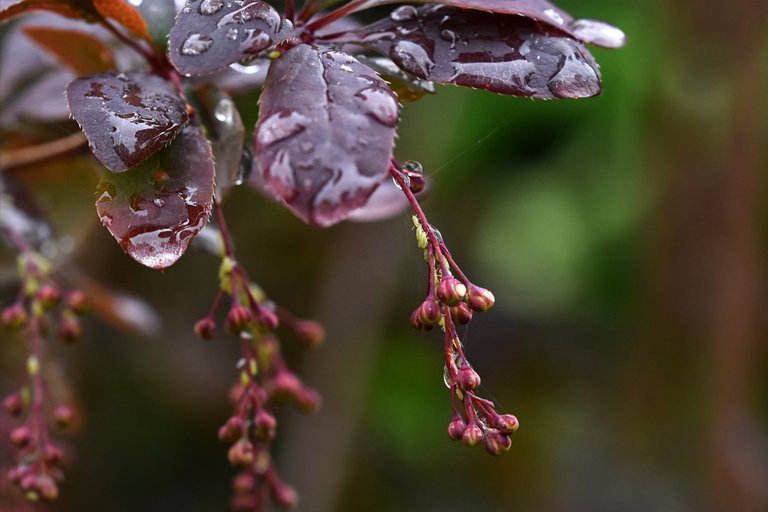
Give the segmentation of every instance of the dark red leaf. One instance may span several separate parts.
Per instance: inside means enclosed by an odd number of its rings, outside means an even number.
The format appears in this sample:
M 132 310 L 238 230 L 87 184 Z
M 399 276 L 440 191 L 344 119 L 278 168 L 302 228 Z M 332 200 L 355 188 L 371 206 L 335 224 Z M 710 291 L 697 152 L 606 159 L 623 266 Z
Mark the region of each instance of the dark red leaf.
M 532 19 L 549 28 L 578 39 L 583 42 L 611 48 L 618 48 L 625 44 L 626 38 L 623 32 L 616 27 L 601 21 L 585 19 L 576 19 L 565 11 L 546 0 L 411 0 L 411 3 L 430 3 L 501 14 L 518 15 Z M 391 15 L 394 21 L 404 21 L 415 15 L 416 8 L 412 6 L 403 6 L 394 10 Z M 371 0 L 362 3 L 356 11 L 386 4 L 402 3 L 402 0 Z
M 188 124 L 168 148 L 155 155 L 137 167 L 120 174 L 104 173 L 98 188 L 96 206 L 102 222 L 117 240 L 123 249 L 139 263 L 155 269 L 163 269 L 169 267 L 185 252 L 193 238 L 207 223 L 213 199 L 214 165 L 210 147 L 200 128 Z
M 188 120 L 188 114 L 184 102 L 175 92 L 171 85 L 158 77 L 138 72 L 125 73 L 108 73 L 77 79 L 68 86 L 66 94 L 70 112 L 84 130 L 95 155 L 109 170 L 120 172 L 137 165 L 170 142 L 179 132 Z
M 497 14 L 439 6 L 421 7 L 408 19 L 398 20 L 387 18 L 361 29 L 356 35 L 356 42 L 376 49 L 387 55 L 401 68 L 416 77 L 432 81 L 484 89 L 505 94 L 538 98 L 580 98 L 599 94 L 601 88 L 598 68 L 589 52 L 576 40 L 550 32 L 530 18 Z
M 343 219 L 352 211 L 364 205 L 371 194 L 387 176 L 399 110 L 397 100 L 386 84 L 376 73 L 347 54 L 337 51 L 321 51 L 306 44 L 293 48 L 272 63 L 262 93 L 254 147 L 254 154 L 267 189 L 285 202 L 294 213 L 307 222 L 323 226 L 329 226 Z
M 292 23 L 279 15 L 276 10 L 266 3 L 259 0 L 191 0 L 178 14 L 169 36 L 169 56 L 171 61 L 180 72 L 188 76 L 209 74 L 241 60 L 255 56 L 276 43 L 288 38 L 293 31 Z

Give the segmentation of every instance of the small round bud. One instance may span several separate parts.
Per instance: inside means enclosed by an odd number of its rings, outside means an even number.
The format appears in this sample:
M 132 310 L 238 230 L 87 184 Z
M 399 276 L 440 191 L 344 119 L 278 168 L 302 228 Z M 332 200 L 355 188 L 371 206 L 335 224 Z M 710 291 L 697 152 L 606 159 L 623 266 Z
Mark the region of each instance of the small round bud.
M 325 339 L 325 331 L 322 325 L 318 322 L 311 320 L 300 320 L 295 323 L 293 327 L 298 339 L 302 345 L 308 348 L 313 348 L 321 344 Z
M 279 320 L 276 314 L 272 310 L 265 307 L 260 307 L 255 318 L 256 325 L 261 332 L 270 332 L 275 330 L 279 324 Z
M 517 431 L 519 426 L 519 422 L 517 418 L 513 415 L 509 414 L 505 414 L 499 416 L 494 419 L 494 427 L 504 434 L 512 434 Z
M 84 315 L 89 313 L 92 309 L 92 305 L 85 293 L 79 290 L 73 290 L 66 295 L 66 303 L 68 308 L 78 315 Z
M 82 335 L 82 329 L 79 320 L 71 313 L 68 315 L 62 315 L 57 326 L 57 335 L 63 342 L 72 343 L 80 339 Z
M 233 465 L 238 466 L 246 466 L 254 462 L 254 448 L 251 442 L 245 439 L 241 439 L 234 444 L 229 450 L 228 455 L 229 462 Z
M 238 334 L 248 329 L 253 319 L 253 312 L 248 308 L 242 305 L 238 305 L 231 308 L 228 313 L 226 321 L 226 327 L 227 331 L 233 334 Z
M 448 435 L 450 439 L 454 440 L 458 440 L 462 439 L 463 434 L 466 429 L 466 424 L 461 417 L 456 417 L 449 423 L 448 430 Z
M 418 307 L 417 312 L 420 322 L 427 326 L 433 326 L 439 323 L 441 316 L 441 310 L 439 302 L 431 297 L 427 299 Z
M 451 277 L 442 279 L 437 288 L 437 298 L 444 304 L 450 306 L 455 306 L 463 299 L 466 294 L 466 286 L 458 280 Z
M 509 436 L 500 432 L 499 430 L 493 429 L 488 429 L 485 434 L 484 442 L 486 449 L 491 455 L 498 456 L 502 455 L 508 451 L 511 446 L 511 440 Z
M 253 423 L 254 424 L 253 429 L 254 437 L 259 440 L 264 441 L 269 441 L 275 437 L 277 422 L 274 416 L 263 410 L 261 410 L 255 417 Z
M 211 317 L 206 317 L 197 321 L 194 326 L 194 331 L 198 337 L 204 340 L 210 340 L 214 337 L 215 333 L 216 326 L 214 321 Z
M 298 493 L 291 487 L 279 481 L 274 481 L 271 486 L 271 491 L 273 499 L 278 506 L 286 510 L 290 510 L 296 507 L 298 503 Z
M 53 285 L 44 285 L 38 292 L 36 297 L 44 311 L 49 311 L 59 304 L 61 297 L 61 293 L 57 287 Z
M 453 320 L 456 324 L 464 325 L 469 323 L 472 319 L 473 313 L 470 307 L 464 302 L 460 302 L 457 306 L 452 307 L 450 310 L 451 316 Z
M 320 407 L 322 400 L 320 394 L 316 391 L 307 387 L 301 389 L 295 397 L 296 404 L 298 405 L 301 410 L 308 413 L 317 411 Z
M 4 326 L 11 330 L 17 330 L 27 324 L 28 317 L 26 312 L 21 304 L 13 304 L 3 310 L 1 318 Z
M 458 371 L 457 382 L 459 387 L 464 391 L 472 391 L 478 388 L 482 380 L 475 370 L 468 366 L 464 366 Z
M 59 493 L 58 487 L 54 479 L 50 476 L 46 474 L 41 474 L 37 476 L 34 486 L 44 500 L 51 501 L 55 500 L 58 497 Z
M 45 444 L 44 455 L 45 461 L 49 464 L 54 466 L 58 465 L 63 461 L 64 455 L 61 449 L 52 443 Z
M 412 312 L 410 317 L 410 321 L 411 327 L 417 330 L 424 331 L 430 331 L 433 327 L 432 325 L 424 324 L 421 319 L 419 312 L 420 308 L 418 308 Z
M 226 442 L 234 442 L 235 440 L 243 435 L 245 424 L 241 418 L 236 416 L 232 416 L 227 421 L 218 431 L 218 436 L 221 441 Z
M 249 472 L 242 472 L 235 477 L 233 481 L 233 489 L 235 493 L 240 494 L 247 494 L 251 492 L 256 484 L 256 480 L 254 475 Z
M 63 429 L 71 427 L 73 424 L 75 419 L 75 415 L 74 410 L 70 407 L 66 405 L 60 404 L 55 407 L 53 412 L 54 420 L 58 427 Z
M 462 437 L 462 441 L 465 445 L 469 447 L 473 447 L 480 443 L 483 439 L 484 435 L 482 430 L 479 426 L 475 425 L 469 425 L 464 431 Z
M 406 161 L 402 167 L 404 173 L 408 178 L 409 189 L 415 194 L 417 194 L 424 190 L 426 184 L 426 180 L 423 171 L 423 167 L 421 163 L 414 161 Z
M 470 285 L 466 295 L 466 301 L 470 308 L 479 312 L 485 312 L 492 308 L 495 303 L 495 299 L 493 294 L 490 290 L 474 285 Z
M 14 393 L 7 396 L 3 399 L 2 405 L 7 414 L 14 417 L 19 416 L 23 410 L 23 401 L 19 393 Z
M 273 392 L 276 396 L 287 397 L 297 397 L 303 387 L 301 382 L 296 375 L 287 370 L 283 370 L 276 374 L 273 381 Z
M 29 445 L 32 440 L 33 434 L 31 428 L 25 425 L 22 425 L 12 430 L 9 436 L 9 438 L 12 444 L 20 448 L 23 448 Z

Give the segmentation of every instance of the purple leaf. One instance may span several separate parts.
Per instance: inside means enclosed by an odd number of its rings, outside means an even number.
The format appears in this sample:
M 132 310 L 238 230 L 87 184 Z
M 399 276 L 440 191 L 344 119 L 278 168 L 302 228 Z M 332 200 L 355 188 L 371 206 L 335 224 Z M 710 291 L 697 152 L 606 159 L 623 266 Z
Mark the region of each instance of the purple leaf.
M 85 132 L 94 153 L 101 163 L 114 172 L 120 172 L 137 165 L 168 144 L 181 130 L 188 119 L 188 114 L 183 100 L 176 94 L 171 85 L 158 77 L 138 72 L 125 73 L 109 73 L 80 78 L 70 83 L 66 93 L 70 111 Z
M 210 146 L 199 128 L 188 124 L 169 147 L 149 159 L 139 166 L 119 174 L 105 173 L 97 190 L 98 198 L 96 202 L 97 211 L 103 223 L 129 255 L 142 264 L 155 269 L 164 269 L 173 264 L 187 249 L 192 239 L 207 223 L 213 199 L 214 183 L 214 166 Z
M 271 64 L 261 99 L 254 148 L 255 157 L 267 189 L 283 200 L 294 213 L 307 222 L 323 226 L 329 226 L 344 219 L 352 211 L 364 205 L 371 194 L 387 176 L 399 110 L 396 98 L 387 85 L 376 73 L 346 53 L 335 51 L 322 51 L 307 45 L 300 45 L 291 49 Z
M 604 22 L 595 20 L 578 20 L 563 10 L 545 0 L 413 0 L 413 3 L 434 3 L 454 7 L 502 14 L 517 15 L 532 19 L 549 28 L 580 40 L 580 41 L 610 48 L 617 48 L 623 46 L 626 41 L 626 37 L 620 29 Z M 416 15 L 416 8 L 412 6 L 403 6 L 394 10 L 391 15 L 394 21 L 405 21 Z M 371 0 L 364 3 L 356 10 L 360 10 L 391 3 L 401 3 L 401 0 Z
M 412 16 L 400 21 L 388 17 L 365 27 L 355 34 L 356 42 L 378 50 L 387 55 L 402 69 L 419 78 L 437 82 L 485 89 L 500 93 L 538 98 L 577 98 L 593 96 L 601 92 L 598 67 L 589 53 L 577 40 L 550 32 L 533 20 L 522 16 L 503 15 L 439 6 L 420 7 Z
M 174 66 L 183 74 L 188 76 L 210 74 L 238 61 L 256 56 L 274 44 L 288 38 L 293 32 L 292 22 L 281 17 L 276 10 L 266 3 L 259 0 L 242 0 L 236 1 L 214 0 L 191 0 L 178 14 L 169 36 L 169 57 Z

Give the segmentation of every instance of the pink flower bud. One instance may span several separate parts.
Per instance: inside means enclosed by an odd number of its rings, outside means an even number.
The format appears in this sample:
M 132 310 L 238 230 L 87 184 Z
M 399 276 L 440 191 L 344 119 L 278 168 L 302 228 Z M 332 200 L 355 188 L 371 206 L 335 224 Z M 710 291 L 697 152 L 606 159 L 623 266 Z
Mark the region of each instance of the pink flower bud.
M 466 424 L 461 417 L 456 417 L 449 423 L 448 430 L 448 434 L 450 439 L 454 440 L 458 440 L 462 439 L 463 434 L 466 429 Z
M 67 307 L 78 315 L 83 315 L 88 313 L 92 310 L 92 305 L 85 293 L 79 290 L 73 290 L 67 294 L 66 301 Z
M 429 326 L 433 326 L 439 323 L 441 316 L 441 308 L 439 302 L 431 297 L 424 300 L 417 310 L 418 317 L 422 324 Z
M 261 332 L 270 332 L 275 330 L 279 324 L 279 320 L 276 314 L 271 310 L 265 307 L 260 307 L 255 319 L 256 325 Z
M 233 465 L 238 466 L 246 466 L 254 462 L 254 448 L 250 441 L 245 439 L 241 439 L 234 444 L 229 450 L 228 455 L 229 462 Z
M 492 308 L 495 303 L 495 299 L 494 296 L 490 290 L 474 285 L 470 285 L 466 295 L 466 301 L 470 308 L 479 312 L 485 312 Z
M 268 441 L 273 439 L 275 435 L 277 423 L 275 417 L 262 409 L 257 414 L 254 419 L 253 433 L 255 438 L 262 441 Z
M 232 416 L 227 421 L 218 431 L 218 436 L 221 441 L 226 442 L 234 442 L 237 438 L 242 437 L 245 426 L 243 420 L 237 416 Z
M 509 414 L 505 414 L 499 416 L 495 418 L 494 423 L 495 428 L 504 434 L 512 434 L 516 432 L 519 426 L 519 422 L 517 418 L 513 415 Z
M 79 320 L 73 315 L 70 312 L 69 315 L 64 315 L 59 321 L 57 329 L 57 335 L 63 342 L 72 343 L 78 340 L 82 334 L 82 329 Z
M 511 440 L 508 435 L 502 433 L 498 430 L 494 429 L 488 429 L 485 434 L 485 438 L 484 443 L 487 451 L 492 455 L 499 456 L 507 452 L 511 445 Z
M 468 366 L 464 366 L 458 371 L 457 382 L 459 387 L 464 391 L 473 391 L 480 385 L 481 379 L 478 373 Z
M 298 339 L 302 345 L 309 348 L 313 348 L 322 343 L 325 339 L 325 331 L 322 325 L 318 322 L 311 320 L 300 320 L 295 323 L 293 327 Z
M 69 406 L 60 404 L 55 407 L 53 412 L 54 420 L 59 428 L 67 428 L 72 426 L 74 422 L 75 418 L 75 414 L 73 409 Z
M 4 410 L 11 416 L 15 417 L 20 415 L 23 410 L 23 402 L 20 393 L 14 393 L 7 396 L 3 399 L 2 405 Z
M 298 493 L 291 487 L 279 481 L 273 481 L 271 487 L 272 497 L 277 505 L 286 510 L 290 510 L 296 507 L 298 503 Z
M 286 370 L 284 370 L 276 374 L 273 381 L 273 391 L 274 395 L 282 397 L 297 397 L 303 387 L 301 382 L 296 375 Z
M 247 494 L 251 492 L 256 484 L 256 480 L 254 475 L 249 472 L 242 472 L 235 477 L 233 481 L 233 489 L 235 493 L 240 494 Z
M 320 394 L 314 390 L 306 387 L 301 389 L 295 398 L 297 404 L 301 410 L 308 413 L 317 411 L 320 407 L 322 400 Z
M 480 443 L 483 439 L 484 435 L 482 430 L 479 426 L 475 425 L 469 425 L 464 431 L 462 437 L 462 441 L 465 445 L 469 447 L 473 447 Z
M 472 319 L 473 313 L 469 306 L 465 302 L 461 302 L 456 306 L 450 308 L 451 317 L 456 324 L 464 325 L 469 323 Z
M 432 325 L 428 325 L 423 323 L 420 317 L 419 308 L 418 308 L 412 312 L 410 317 L 410 321 L 411 327 L 417 330 L 424 331 L 430 331 L 433 327 Z
M 53 285 L 44 285 L 38 292 L 36 297 L 44 311 L 49 311 L 59 304 L 61 298 L 61 294 L 58 288 Z
M 21 304 L 14 304 L 4 309 L 1 316 L 3 325 L 10 330 L 17 330 L 27 324 L 28 317 L 26 312 Z
M 194 326 L 194 331 L 198 337 L 204 340 L 210 340 L 214 337 L 215 333 L 216 326 L 214 321 L 211 317 L 206 317 L 197 321 Z
M 22 425 L 12 430 L 9 436 L 11 443 L 20 448 L 23 448 L 27 446 L 31 443 L 33 435 L 32 430 L 27 425 Z
M 450 306 L 456 306 L 464 297 L 467 291 L 465 285 L 455 278 L 448 277 L 443 279 L 442 279 L 437 288 L 437 298 L 444 304 Z
M 44 500 L 49 501 L 53 501 L 58 497 L 59 493 L 58 487 L 54 479 L 50 475 L 45 474 L 38 475 L 34 484 L 34 488 L 37 490 Z
M 233 334 L 238 334 L 248 329 L 250 326 L 253 319 L 253 312 L 248 308 L 242 305 L 238 305 L 231 308 L 228 313 L 226 321 L 226 326 L 227 331 Z

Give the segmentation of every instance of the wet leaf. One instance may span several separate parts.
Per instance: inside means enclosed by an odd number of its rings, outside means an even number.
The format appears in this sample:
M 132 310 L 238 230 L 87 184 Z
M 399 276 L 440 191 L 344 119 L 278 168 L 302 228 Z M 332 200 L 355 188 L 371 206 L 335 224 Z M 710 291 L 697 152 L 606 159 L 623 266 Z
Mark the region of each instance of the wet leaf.
M 37 44 L 53 55 L 78 75 L 94 74 L 104 72 L 115 68 L 111 50 L 98 39 L 82 31 L 55 28 L 49 27 L 28 26 L 23 28 L 24 33 Z
M 601 21 L 585 19 L 576 19 L 565 11 L 545 0 L 414 0 L 410 3 L 430 3 L 501 14 L 518 15 L 532 19 L 549 28 L 588 43 L 611 48 L 618 48 L 625 44 L 626 38 L 623 32 L 616 27 Z M 391 15 L 393 21 L 406 21 L 415 15 L 416 8 L 412 6 L 403 6 L 394 10 Z M 371 0 L 362 4 L 359 10 L 392 3 L 403 3 L 399 0 Z
M 259 0 L 239 0 L 235 1 L 215 0 L 192 0 L 179 12 L 169 36 L 169 57 L 174 66 L 183 74 L 188 76 L 209 74 L 241 60 L 254 57 L 276 43 L 289 37 L 293 31 L 292 23 L 280 16 L 276 10 L 266 3 Z
M 163 269 L 169 267 L 185 252 L 193 238 L 207 223 L 213 199 L 214 164 L 209 144 L 199 127 L 188 125 L 169 147 L 137 167 L 121 174 L 105 173 L 97 189 L 97 211 L 102 222 L 128 254 L 140 263 L 154 269 Z
M 123 0 L 91 0 L 96 11 L 104 17 L 113 19 L 127 29 L 133 35 L 151 42 L 151 38 L 148 31 L 146 22 L 140 13 L 134 7 Z
M 416 101 L 428 94 L 432 94 L 436 91 L 432 82 L 416 78 L 409 74 L 404 72 L 390 59 L 386 57 L 374 56 L 369 57 L 364 57 L 361 61 L 381 75 L 383 79 L 387 82 L 401 103 L 408 103 Z
M 376 49 L 387 55 L 402 69 L 419 78 L 436 82 L 485 89 L 500 93 L 537 98 L 579 98 L 593 96 L 601 92 L 599 69 L 590 54 L 578 41 L 548 31 L 534 20 L 520 16 L 510 16 L 439 6 L 420 7 L 412 16 L 400 21 L 388 17 L 362 29 L 357 33 L 357 43 Z
M 138 72 L 125 73 L 107 73 L 78 79 L 72 82 L 67 89 L 66 95 L 71 113 L 86 133 L 95 156 L 110 170 L 120 172 L 137 165 L 170 142 L 179 132 L 188 119 L 187 111 L 184 103 L 175 92 L 171 85 L 158 77 Z
M 67 0 L 23 0 L 19 2 L 14 2 L 7 0 L 3 0 L 0 4 L 0 23 L 17 16 L 34 11 L 49 11 L 67 17 L 77 19 L 82 19 L 88 21 L 94 21 L 97 19 L 96 12 L 92 5 L 89 1 Z
M 293 212 L 308 223 L 329 226 L 343 219 L 352 211 L 364 205 L 372 193 L 387 176 L 399 110 L 397 100 L 385 83 L 375 72 L 347 54 L 336 51 L 321 51 L 307 45 L 300 45 L 293 48 L 272 63 L 260 101 L 260 109 L 254 146 L 254 154 L 266 187 L 273 194 L 282 199 Z
M 241 164 L 243 153 L 245 129 L 241 117 L 231 96 L 217 88 L 210 87 L 200 92 L 200 98 L 206 110 L 207 125 L 210 129 L 212 147 L 216 168 L 216 196 L 218 200 L 222 199 L 232 186 L 241 184 L 244 178 L 243 174 L 244 170 Z

